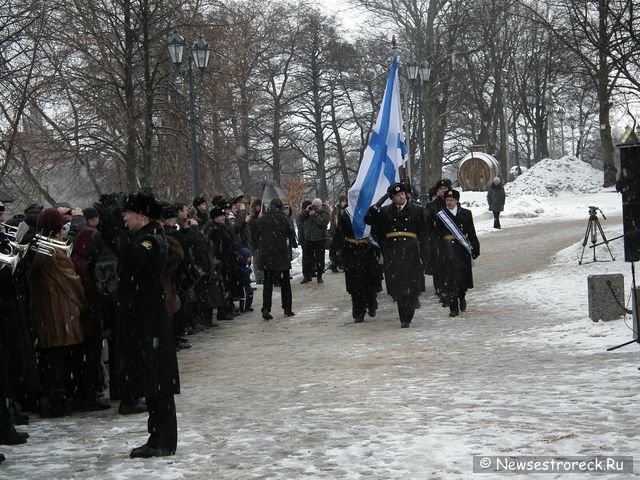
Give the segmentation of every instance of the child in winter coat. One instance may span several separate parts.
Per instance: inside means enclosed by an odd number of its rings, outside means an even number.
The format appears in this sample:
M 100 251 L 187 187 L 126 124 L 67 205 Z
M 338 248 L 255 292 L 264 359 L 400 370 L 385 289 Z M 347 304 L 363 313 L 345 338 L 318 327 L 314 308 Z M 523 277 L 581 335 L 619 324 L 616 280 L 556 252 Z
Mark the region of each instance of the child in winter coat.
M 239 250 L 240 258 L 240 281 L 243 291 L 243 295 L 240 301 L 239 307 L 241 312 L 253 311 L 252 305 L 253 297 L 253 289 L 251 286 L 251 281 L 250 277 L 252 272 L 252 251 L 247 248 L 242 248 Z

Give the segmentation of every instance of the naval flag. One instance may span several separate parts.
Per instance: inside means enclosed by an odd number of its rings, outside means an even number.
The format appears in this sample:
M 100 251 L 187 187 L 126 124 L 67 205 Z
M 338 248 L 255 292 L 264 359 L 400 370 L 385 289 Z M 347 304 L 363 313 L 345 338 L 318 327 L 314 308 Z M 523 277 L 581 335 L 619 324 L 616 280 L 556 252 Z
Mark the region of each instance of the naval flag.
M 370 135 L 369 142 L 362 159 L 355 182 L 348 191 L 348 212 L 351 217 L 355 239 L 368 238 L 370 227 L 364 223 L 364 217 L 369 207 L 385 194 L 389 186 L 399 181 L 399 167 L 404 164 L 404 157 L 407 150 L 404 138 L 402 113 L 401 108 L 397 57 L 394 57 L 388 75 L 383 101 L 374 127 Z

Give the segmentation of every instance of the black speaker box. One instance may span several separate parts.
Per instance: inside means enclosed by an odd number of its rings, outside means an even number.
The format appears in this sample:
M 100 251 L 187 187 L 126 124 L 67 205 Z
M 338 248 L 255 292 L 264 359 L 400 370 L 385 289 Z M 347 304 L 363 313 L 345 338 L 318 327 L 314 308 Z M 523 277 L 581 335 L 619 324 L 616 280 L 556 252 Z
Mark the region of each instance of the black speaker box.
M 623 220 L 625 261 L 630 262 L 635 262 L 640 260 L 640 145 L 635 144 L 633 145 L 620 145 L 620 160 L 621 172 L 617 187 L 622 194 Z

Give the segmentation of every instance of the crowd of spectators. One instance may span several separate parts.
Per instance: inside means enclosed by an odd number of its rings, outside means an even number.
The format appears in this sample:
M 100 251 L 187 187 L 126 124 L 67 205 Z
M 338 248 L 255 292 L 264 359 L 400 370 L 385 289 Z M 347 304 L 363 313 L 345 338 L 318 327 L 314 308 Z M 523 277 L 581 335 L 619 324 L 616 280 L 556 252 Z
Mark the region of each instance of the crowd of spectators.
M 143 413 L 148 409 L 143 398 L 132 398 L 120 393 L 117 368 L 117 294 L 120 274 L 123 270 L 119 255 L 128 233 L 123 217 L 126 194 L 104 194 L 92 206 L 76 208 L 61 202 L 51 209 L 32 203 L 22 212 L 10 216 L 0 203 L 0 260 L 0 315 L 0 444 L 25 444 L 29 435 L 16 430 L 16 426 L 28 424 L 30 414 L 46 418 L 65 416 L 76 412 L 108 409 L 117 404 L 119 414 Z M 262 216 L 262 202 L 258 199 L 248 202 L 242 196 L 232 199 L 214 196 L 210 202 L 199 196 L 189 203 L 162 202 L 161 222 L 168 245 L 168 262 L 162 277 L 166 307 L 171 316 L 176 351 L 192 348 L 188 337 L 253 310 L 254 285 L 263 283 L 261 251 L 253 240 L 258 219 Z M 302 246 L 305 275 L 323 281 L 325 239 L 329 218 L 329 207 L 319 199 L 314 199 L 297 217 L 289 204 L 280 205 L 292 233 L 286 238 L 289 261 L 298 245 Z M 20 241 L 15 236 L 20 224 L 29 226 L 28 232 Z

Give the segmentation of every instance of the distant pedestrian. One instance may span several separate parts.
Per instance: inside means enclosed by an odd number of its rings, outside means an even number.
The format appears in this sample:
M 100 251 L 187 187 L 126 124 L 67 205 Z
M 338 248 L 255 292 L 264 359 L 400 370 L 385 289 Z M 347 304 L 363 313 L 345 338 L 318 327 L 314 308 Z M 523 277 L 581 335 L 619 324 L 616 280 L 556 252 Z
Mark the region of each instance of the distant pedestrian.
M 249 312 L 253 311 L 252 305 L 253 299 L 253 289 L 251 285 L 252 261 L 252 253 L 250 249 L 244 247 L 239 250 L 240 260 L 240 282 L 243 291 L 243 295 L 240 300 L 239 307 L 241 312 Z
M 340 268 L 345 268 L 341 257 L 342 249 L 341 251 L 342 241 L 335 233 L 338 227 L 342 213 L 347 208 L 347 196 L 343 194 L 339 196 L 338 201 L 330 213 L 330 225 L 329 232 L 331 239 L 329 248 L 330 270 L 334 273 L 338 273 Z
M 317 283 L 323 283 L 323 275 L 325 267 L 325 249 L 327 238 L 327 230 L 330 220 L 330 214 L 328 205 L 324 204 L 320 198 L 315 198 L 311 203 L 301 214 L 304 233 L 304 248 L 309 256 L 306 272 L 303 266 L 303 279 L 301 283 L 306 283 L 311 282 L 314 275 L 317 277 Z
M 492 184 L 489 188 L 487 195 L 487 199 L 489 210 L 493 212 L 494 220 L 494 229 L 501 229 L 500 219 L 499 218 L 500 214 L 504 209 L 506 194 L 500 178 L 496 176 L 493 180 Z
M 292 235 L 290 223 L 282 210 L 282 201 L 275 197 L 270 204 L 269 210 L 256 221 L 256 241 L 262 254 L 264 275 L 263 295 L 262 318 L 266 321 L 271 320 L 272 294 L 274 284 L 279 284 L 281 288 L 281 301 L 285 316 L 290 317 L 295 315 L 292 309 L 292 296 L 290 280 L 291 263 L 289 259 L 288 242 Z
M 297 248 L 299 244 L 296 234 L 294 221 L 293 216 L 292 207 L 288 204 L 283 204 L 283 212 L 289 223 L 292 231 L 292 235 L 288 242 L 289 258 L 291 262 L 293 259 L 293 250 Z
M 255 282 L 259 285 L 263 284 L 263 275 L 261 255 L 256 237 L 257 236 L 256 229 L 256 222 L 262 213 L 262 201 L 258 197 L 251 202 L 249 215 L 248 219 L 250 232 L 252 241 L 252 250 L 253 256 L 252 260 L 253 266 L 253 271 Z

